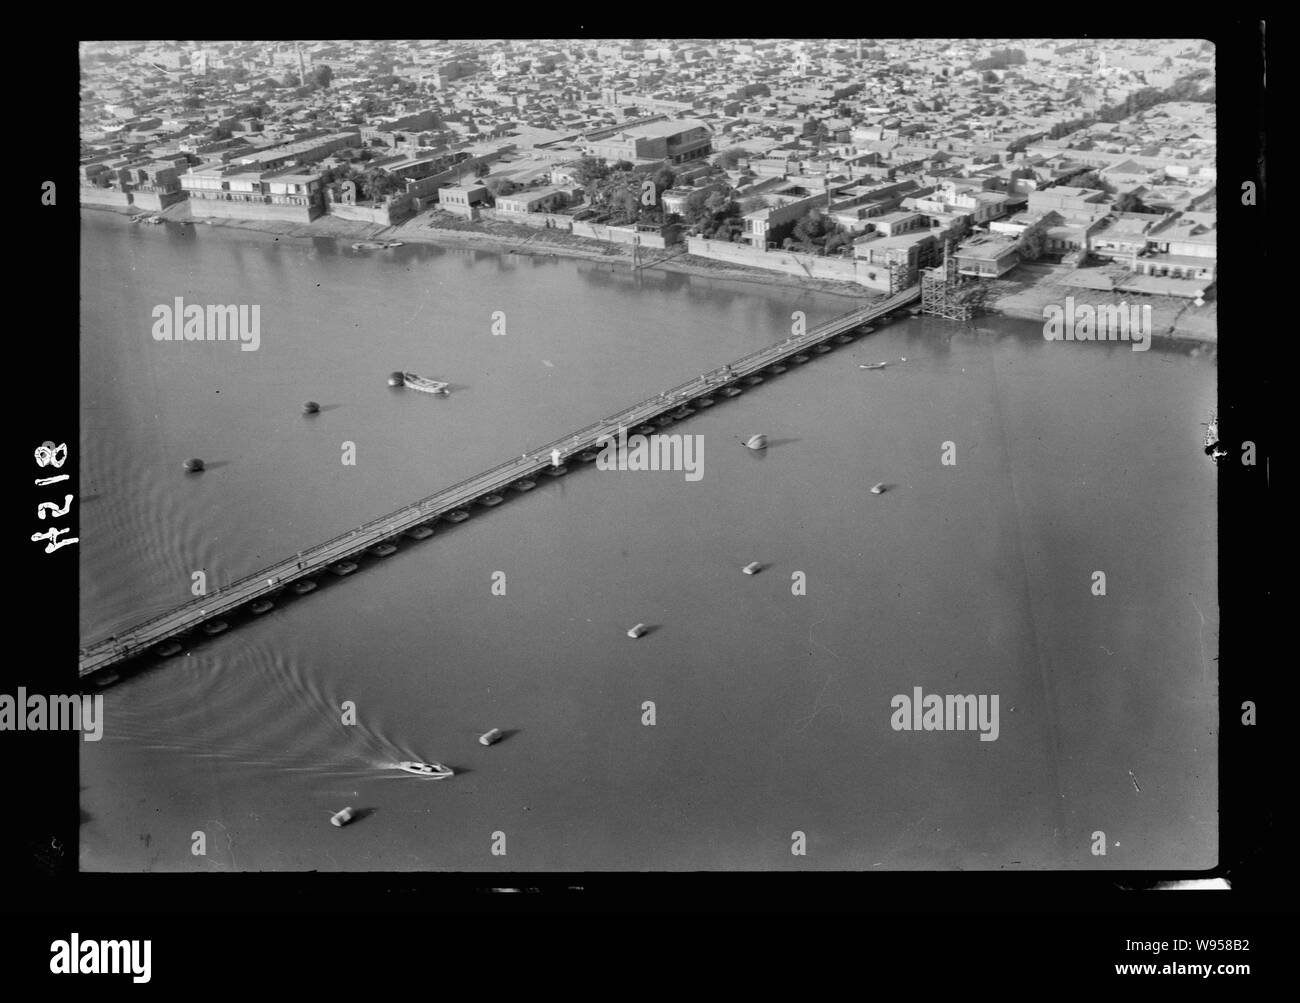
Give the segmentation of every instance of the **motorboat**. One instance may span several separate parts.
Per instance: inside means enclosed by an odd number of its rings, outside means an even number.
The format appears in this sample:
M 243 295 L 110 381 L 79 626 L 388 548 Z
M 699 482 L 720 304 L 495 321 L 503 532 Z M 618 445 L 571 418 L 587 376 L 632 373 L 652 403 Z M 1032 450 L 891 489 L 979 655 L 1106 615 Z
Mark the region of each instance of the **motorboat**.
M 871 487 L 870 492 L 877 495 L 884 493 L 887 489 L 886 483 L 880 482 Z
M 647 631 L 647 626 L 643 623 L 638 623 L 627 631 L 627 636 L 634 639 L 642 637 Z
M 760 562 L 755 561 L 746 565 L 742 570 L 745 574 L 750 575 L 756 574 L 761 568 Z
M 358 565 L 354 562 L 345 560 L 333 565 L 329 568 L 330 572 L 340 577 L 348 575 L 354 572 L 358 569 Z
M 367 553 L 377 557 L 387 557 L 397 552 L 398 548 L 389 542 L 382 542 L 367 549 Z
M 435 762 L 427 762 L 404 761 L 397 764 L 397 768 L 410 774 L 437 779 L 444 779 L 454 775 L 454 771 L 443 764 Z
M 887 362 L 877 362 L 879 363 L 865 364 L 859 364 L 859 369 L 870 370 L 879 370 L 883 369 L 887 366 Z

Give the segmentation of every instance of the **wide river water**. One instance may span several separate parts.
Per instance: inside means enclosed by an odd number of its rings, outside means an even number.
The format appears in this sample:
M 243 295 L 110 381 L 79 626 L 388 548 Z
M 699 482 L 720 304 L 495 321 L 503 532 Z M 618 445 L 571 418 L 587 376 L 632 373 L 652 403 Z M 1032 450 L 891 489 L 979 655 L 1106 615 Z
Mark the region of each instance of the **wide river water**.
M 105 691 L 104 738 L 82 744 L 83 870 L 531 870 L 1208 868 L 1218 861 L 1216 472 L 1200 447 L 1217 388 L 1213 358 L 1180 347 L 1046 342 L 1037 323 L 990 317 L 974 328 L 929 318 L 899 321 L 670 428 L 703 437 L 703 473 L 577 470 L 465 522 Z M 852 300 L 776 286 L 622 270 L 587 262 L 413 246 L 368 253 L 329 239 L 291 239 L 218 227 L 134 226 L 115 214 L 84 211 L 81 246 L 81 624 L 87 642 L 189 599 L 195 571 L 217 587 L 788 335 L 796 309 L 813 325 L 853 308 Z M 186 303 L 259 305 L 261 345 L 154 341 L 152 310 L 179 297 Z M 966 731 L 894 731 L 892 697 L 923 693 L 998 695 L 998 739 Z M 445 399 L 386 386 L 397 368 L 452 382 Z M 401 759 L 445 761 L 458 775 L 440 783 L 393 770 Z M 346 805 L 363 816 L 340 830 L 328 819 Z M 757 431 L 772 440 L 764 454 L 742 446 Z M 496 726 L 508 737 L 487 749 L 476 738 Z M 201 476 L 181 470 L 192 455 L 208 462 Z M 637 621 L 654 627 L 639 641 L 624 634 Z

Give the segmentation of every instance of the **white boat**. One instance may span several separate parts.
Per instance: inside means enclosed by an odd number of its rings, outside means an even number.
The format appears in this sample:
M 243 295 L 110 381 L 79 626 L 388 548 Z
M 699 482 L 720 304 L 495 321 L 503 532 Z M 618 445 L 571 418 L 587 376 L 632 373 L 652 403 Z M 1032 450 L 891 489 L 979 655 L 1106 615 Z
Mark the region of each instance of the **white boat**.
M 870 370 L 877 370 L 884 369 L 888 363 L 884 362 L 877 362 L 879 363 L 865 364 L 859 364 L 859 369 Z
M 627 636 L 631 638 L 639 638 L 645 634 L 647 630 L 646 624 L 638 623 L 627 631 Z
M 412 372 L 403 372 L 403 385 L 409 388 L 423 392 L 437 394 L 446 394 L 449 383 L 434 380 L 422 377 Z
M 436 779 L 443 779 L 453 776 L 454 772 L 451 768 L 436 762 L 429 763 L 409 761 L 404 761 L 397 764 L 397 768 L 414 775 L 428 777 Z
M 871 493 L 878 495 L 883 493 L 887 489 L 885 483 L 881 482 L 874 485 L 870 490 Z
M 747 565 L 742 569 L 745 574 L 752 575 L 758 572 L 761 568 L 760 562 L 755 561 Z

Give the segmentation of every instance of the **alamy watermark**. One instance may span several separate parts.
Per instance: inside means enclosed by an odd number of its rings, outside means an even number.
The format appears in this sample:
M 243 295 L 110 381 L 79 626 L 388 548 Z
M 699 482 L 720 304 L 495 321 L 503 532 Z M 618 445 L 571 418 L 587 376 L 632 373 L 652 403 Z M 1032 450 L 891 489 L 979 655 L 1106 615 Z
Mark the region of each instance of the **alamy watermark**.
M 1088 303 L 1076 305 L 1073 296 L 1067 296 L 1064 307 L 1057 304 L 1046 304 L 1043 309 L 1045 339 L 1051 341 L 1129 341 L 1133 351 L 1145 351 L 1149 348 L 1152 331 L 1152 309 L 1150 305 L 1130 305 L 1126 303 L 1093 305 Z
M 703 435 L 669 435 L 654 433 L 647 436 L 638 434 L 629 437 L 625 427 L 620 426 L 617 437 L 607 433 L 597 438 L 596 445 L 602 448 L 595 461 L 599 470 L 625 470 L 684 471 L 686 481 L 699 481 L 702 477 Z
M 896 731 L 946 731 L 979 730 L 979 741 L 996 741 L 999 735 L 999 696 L 995 694 L 940 695 L 934 694 L 923 695 L 922 687 L 916 686 L 911 696 L 900 694 L 891 698 L 891 707 L 895 709 L 891 717 L 891 727 Z
M 260 305 L 215 305 L 183 304 L 183 297 L 176 297 L 173 304 L 158 304 L 150 313 L 155 319 L 151 332 L 155 341 L 240 341 L 240 351 L 256 351 L 260 345 Z
M 16 696 L 0 693 L 0 731 L 48 731 L 71 730 L 81 731 L 84 741 L 99 741 L 102 736 L 103 722 L 103 695 L 73 694 L 48 697 L 38 694 L 28 695 L 24 687 L 19 687 Z
M 131 974 L 133 983 L 142 984 L 151 980 L 151 940 L 81 940 L 79 934 L 73 932 L 68 940 L 56 940 L 51 943 L 50 971 L 55 974 Z

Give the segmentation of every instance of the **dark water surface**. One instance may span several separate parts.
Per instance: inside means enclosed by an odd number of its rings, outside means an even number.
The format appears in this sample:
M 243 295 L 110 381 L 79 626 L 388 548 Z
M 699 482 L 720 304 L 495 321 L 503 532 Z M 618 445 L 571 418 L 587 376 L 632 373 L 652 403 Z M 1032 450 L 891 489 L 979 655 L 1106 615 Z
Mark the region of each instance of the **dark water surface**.
M 670 430 L 703 436 L 703 474 L 579 470 L 445 532 L 105 692 L 105 738 L 82 746 L 82 868 L 93 870 L 1203 868 L 1217 861 L 1217 614 L 1215 472 L 1200 447 L 1217 380 L 1212 360 L 1159 346 L 1046 343 L 1037 324 L 987 317 L 976 330 L 928 318 L 904 321 L 812 361 Z M 82 227 L 82 627 L 90 641 L 188 599 L 195 570 L 218 586 L 787 335 L 796 308 L 814 325 L 852 307 L 846 299 L 672 274 L 631 275 L 591 263 L 417 247 L 361 254 L 331 240 L 297 240 L 213 227 L 134 227 L 114 215 L 85 212 Z M 180 296 L 187 302 L 260 304 L 262 346 L 153 341 L 151 310 Z M 982 743 L 975 732 L 894 732 L 890 699 L 920 686 L 926 694 L 999 694 L 999 739 Z M 388 388 L 385 378 L 400 368 L 452 382 L 447 399 Z M 438 783 L 391 770 L 402 759 L 442 760 L 459 773 Z M 369 813 L 343 830 L 328 821 L 345 804 Z M 756 431 L 773 441 L 762 455 L 741 446 Z M 492 726 L 509 734 L 490 749 L 475 740 Z M 180 469 L 190 455 L 209 462 L 199 477 Z M 636 621 L 655 628 L 638 642 L 623 635 Z M 1107 834 L 1105 858 L 1089 853 L 1096 830 Z M 193 832 L 206 833 L 206 856 L 191 855 Z M 806 834 L 807 856 L 790 854 L 795 831 Z M 506 573 L 506 596 L 491 595 L 494 571 Z M 506 336 L 491 334 L 493 311 L 505 313 Z M 1096 570 L 1106 572 L 1106 596 L 1091 594 Z M 794 572 L 806 575 L 806 596 L 791 595 Z M 940 463 L 944 442 L 955 444 L 956 465 Z M 307 398 L 324 406 L 314 418 L 298 413 Z M 493 856 L 494 833 L 505 833 L 506 856 Z

